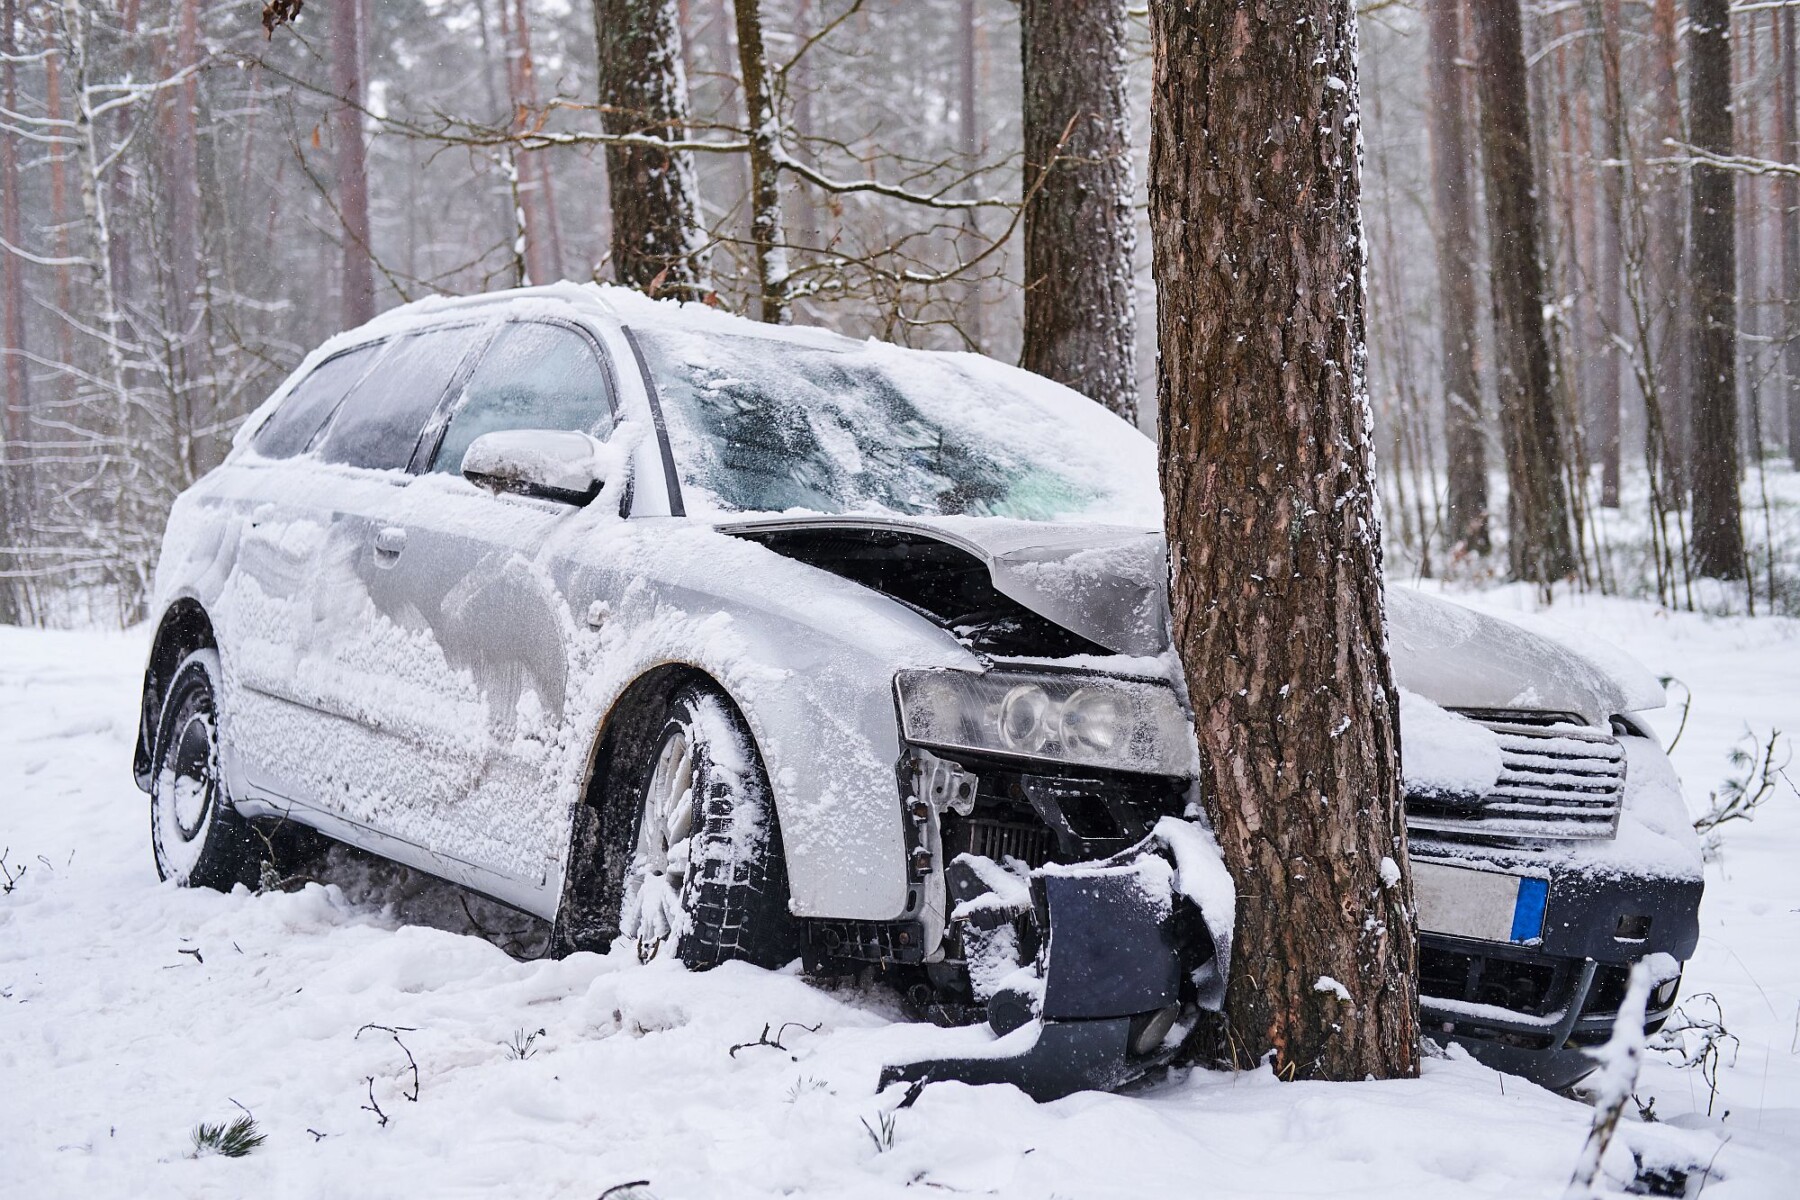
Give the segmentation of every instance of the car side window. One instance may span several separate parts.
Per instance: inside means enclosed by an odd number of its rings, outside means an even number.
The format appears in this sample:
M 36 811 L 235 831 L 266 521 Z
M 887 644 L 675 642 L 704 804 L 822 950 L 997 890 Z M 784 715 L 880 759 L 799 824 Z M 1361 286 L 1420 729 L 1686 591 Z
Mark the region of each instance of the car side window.
M 319 452 L 327 461 L 374 469 L 404 469 L 410 463 L 422 429 L 452 381 L 478 332 L 470 327 L 413 334 L 399 338 L 344 401 L 320 443 Z
M 322 426 L 369 367 L 382 347 L 370 345 L 337 355 L 316 367 L 294 387 L 253 437 L 252 446 L 260 456 L 276 459 L 288 458 L 304 452 Z
M 612 396 L 606 373 L 589 340 L 570 328 L 540 323 L 520 323 L 504 326 L 472 374 L 451 415 L 432 464 L 433 472 L 458 473 L 469 445 L 480 435 L 501 430 L 536 429 L 585 432 L 604 439 L 613 426 Z

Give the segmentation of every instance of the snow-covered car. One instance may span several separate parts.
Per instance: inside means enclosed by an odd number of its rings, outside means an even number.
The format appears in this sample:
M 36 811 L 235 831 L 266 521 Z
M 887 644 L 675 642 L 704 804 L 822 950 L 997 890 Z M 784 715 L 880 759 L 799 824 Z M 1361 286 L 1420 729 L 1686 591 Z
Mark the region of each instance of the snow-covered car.
M 1075 393 L 977 355 L 920 352 L 798 328 L 774 328 L 612 289 L 563 285 L 399 308 L 313 352 L 241 430 L 231 454 L 173 505 L 159 566 L 136 757 L 159 874 L 187 885 L 249 885 L 295 829 L 314 830 L 549 918 L 558 950 L 606 949 L 619 935 L 699 966 L 732 959 L 842 973 L 878 970 L 940 1020 L 988 1021 L 1001 1038 L 987 1055 L 896 1070 L 1016 1080 L 1039 1096 L 1119 1082 L 1168 1057 L 1197 1005 L 1218 1005 L 1228 964 L 1234 895 L 1199 819 L 1196 748 L 1169 628 L 1154 448 L 1138 431 Z M 1425 1027 L 1504 1067 L 1560 1084 L 1588 1070 L 1580 1049 L 1605 1039 L 1633 961 L 1659 950 L 1683 961 L 1695 945 L 1701 866 L 1670 763 L 1635 713 L 1662 703 L 1661 687 L 1640 672 L 1405 588 L 1389 589 L 1420 926 Z M 1653 1022 L 1673 1006 L 1672 979 L 1654 993 Z

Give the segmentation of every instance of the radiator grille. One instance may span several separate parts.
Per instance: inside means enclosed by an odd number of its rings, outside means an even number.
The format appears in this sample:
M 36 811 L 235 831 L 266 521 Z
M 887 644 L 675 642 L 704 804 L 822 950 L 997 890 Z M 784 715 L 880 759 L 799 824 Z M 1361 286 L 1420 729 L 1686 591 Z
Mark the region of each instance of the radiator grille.
M 961 843 L 953 848 L 952 855 L 963 852 L 986 857 L 998 862 L 1010 857 L 1019 859 L 1034 869 L 1050 861 L 1054 843 L 1052 832 L 1040 823 L 1003 821 L 977 817 L 960 821 L 954 841 Z
M 1573 840 L 1611 838 L 1615 833 L 1624 796 L 1626 762 L 1623 748 L 1609 732 L 1589 727 L 1573 716 L 1545 713 L 1465 711 L 1461 712 L 1496 733 L 1500 746 L 1503 768 L 1494 789 L 1479 799 L 1408 796 L 1408 824 L 1413 830 L 1494 837 Z

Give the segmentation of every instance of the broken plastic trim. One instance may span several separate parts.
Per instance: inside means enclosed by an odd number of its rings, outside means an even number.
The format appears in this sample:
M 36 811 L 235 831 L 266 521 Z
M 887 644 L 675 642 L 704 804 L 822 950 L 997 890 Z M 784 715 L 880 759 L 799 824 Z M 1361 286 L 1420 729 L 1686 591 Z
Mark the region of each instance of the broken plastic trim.
M 1003 986 L 990 1002 L 990 1023 L 1001 1036 L 977 1054 L 888 1065 L 881 1073 L 880 1087 L 896 1082 L 1011 1083 L 1041 1102 L 1085 1090 L 1112 1090 L 1168 1062 L 1179 1045 L 1194 979 L 1214 958 L 1213 944 L 1197 906 L 1172 885 L 1175 862 L 1169 848 L 1154 836 L 1109 859 L 1067 866 L 1054 865 L 1031 872 L 1031 912 L 1043 949 L 1037 957 L 1041 986 L 1031 1012 L 1027 988 Z M 962 889 L 978 874 L 967 855 L 952 865 L 965 868 Z M 1165 1028 L 1162 1038 L 1147 1037 L 1158 1024 Z

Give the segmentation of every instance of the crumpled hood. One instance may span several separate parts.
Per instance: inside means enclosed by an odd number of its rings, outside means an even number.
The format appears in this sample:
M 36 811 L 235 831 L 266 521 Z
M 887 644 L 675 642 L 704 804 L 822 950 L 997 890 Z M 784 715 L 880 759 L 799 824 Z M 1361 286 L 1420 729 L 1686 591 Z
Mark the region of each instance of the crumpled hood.
M 1112 526 L 1070 525 L 970 517 L 794 516 L 721 522 L 721 528 L 897 529 L 927 535 L 968 552 L 986 563 L 997 590 L 1050 620 L 1119 655 L 1156 656 L 1171 647 L 1166 544 L 1161 532 Z M 1407 587 L 1390 585 L 1387 590 L 1390 652 L 1397 685 L 1445 708 L 1522 709 L 1576 713 L 1592 724 L 1603 725 L 1611 715 L 1663 706 L 1665 694 L 1655 679 L 1620 653 L 1607 653 L 1603 663 L 1554 638 Z

